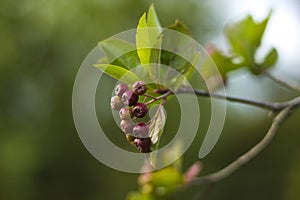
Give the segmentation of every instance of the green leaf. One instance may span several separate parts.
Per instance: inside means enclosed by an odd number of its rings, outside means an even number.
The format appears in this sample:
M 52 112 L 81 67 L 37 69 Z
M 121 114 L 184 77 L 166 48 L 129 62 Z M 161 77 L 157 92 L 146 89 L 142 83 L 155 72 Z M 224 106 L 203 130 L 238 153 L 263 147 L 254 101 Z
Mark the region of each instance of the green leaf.
M 146 17 L 146 13 L 144 13 L 140 19 L 137 27 L 136 38 L 136 43 L 137 53 L 140 59 L 140 63 L 143 65 L 144 64 L 149 64 L 151 56 L 151 49 L 155 47 L 156 48 L 161 48 L 156 46 L 155 46 L 160 38 L 161 32 L 162 30 L 153 5 L 151 5 L 149 9 L 147 19 Z
M 195 52 L 195 45 L 193 41 L 186 38 L 188 37 L 184 36 L 180 36 L 180 34 L 176 36 L 177 35 L 167 30 L 169 29 L 182 33 L 188 35 L 188 31 L 185 25 L 179 21 L 177 19 L 175 23 L 175 24 L 172 25 L 167 27 L 168 29 L 164 29 L 165 33 L 163 33 L 165 37 L 162 45 L 168 47 L 169 51 L 162 51 L 161 56 L 161 63 L 171 67 L 175 69 L 177 71 L 182 74 L 190 70 L 191 65 L 190 63 L 194 56 Z M 176 38 L 173 37 L 175 36 Z
M 173 167 L 170 166 L 160 170 L 153 173 L 151 179 L 151 186 L 152 184 L 154 188 L 160 188 L 160 190 L 156 190 L 155 193 L 158 197 L 159 196 L 163 197 L 168 195 L 173 192 L 177 187 L 183 183 L 183 174 Z
M 135 46 L 135 45 L 124 40 L 112 38 L 110 38 L 99 43 L 99 45 L 103 50 L 105 53 L 107 58 L 107 62 L 105 63 L 112 63 L 110 64 L 121 66 L 130 69 L 139 65 L 139 58 L 136 51 Z
M 160 36 L 158 40 L 156 42 L 151 50 L 150 56 L 149 63 L 152 63 L 149 65 L 145 65 L 143 66 L 144 68 L 148 73 L 148 75 L 152 82 L 158 83 L 162 83 L 163 74 L 159 72 L 161 72 L 160 64 L 161 58 L 161 49 L 160 49 L 162 42 L 162 36 Z
M 181 33 L 188 35 L 190 35 L 190 31 L 189 33 L 187 26 L 182 22 L 178 20 L 176 20 L 175 23 L 167 27 L 167 29 L 169 29 L 180 32 Z
M 165 126 L 166 118 L 164 111 L 162 106 L 159 106 L 157 111 L 156 114 L 151 121 L 150 125 L 149 126 L 149 134 L 151 138 L 152 143 L 156 149 L 156 146 L 158 149 L 158 141 L 160 137 L 163 132 L 164 126 Z
M 195 52 L 191 61 L 191 63 L 189 62 L 186 63 L 184 68 L 185 69 L 181 71 L 181 75 L 177 77 L 174 77 L 172 85 L 174 85 L 173 89 L 176 91 L 176 90 L 184 85 L 189 85 L 188 81 L 191 80 L 192 76 L 193 76 L 196 69 L 195 69 L 197 64 L 198 64 L 201 54 L 200 52 Z
M 222 76 L 226 76 L 228 72 L 235 70 L 242 67 L 242 65 L 236 64 L 233 61 L 234 57 L 230 56 L 228 56 L 224 54 L 220 51 L 216 49 L 215 51 L 210 54 L 210 55 L 212 59 L 216 65 L 219 71 Z
M 161 26 L 158 18 L 153 4 L 151 4 L 150 8 L 149 6 L 148 15 L 148 20 L 147 18 L 148 27 L 155 27 L 161 29 Z
M 204 60 L 202 64 L 201 72 L 200 73 L 206 84 L 205 85 L 212 90 L 218 89 L 218 88 L 222 86 L 226 83 L 227 75 L 230 72 L 238 69 L 243 67 L 245 66 L 240 63 L 240 61 L 233 61 L 237 58 L 230 55 L 227 55 L 222 52 L 215 47 L 215 46 L 211 44 L 206 46 L 206 50 L 208 54 L 208 55 Z
M 195 70 L 195 69 L 199 62 L 201 56 L 201 52 L 194 52 L 191 62 L 192 63 L 188 63 L 188 66 L 187 66 L 185 71 L 184 71 L 183 75 L 189 80 L 193 74 L 193 73 Z
M 270 17 L 271 13 L 270 11 L 270 14 L 263 20 L 261 22 L 255 23 L 252 17 L 248 16 L 243 20 L 239 22 L 233 24 L 227 27 L 225 31 L 228 40 L 234 53 L 241 56 L 244 60 L 244 64 L 250 66 L 254 64 L 255 62 L 254 60 L 256 51 L 259 46 L 260 46 L 262 37 L 264 33 L 265 29 Z
M 150 124 L 149 125 L 149 136 L 151 139 L 152 144 L 151 147 L 152 153 L 148 154 L 147 158 L 148 160 L 154 168 L 156 166 L 157 158 L 157 152 L 155 152 L 159 147 L 159 139 L 160 139 L 163 132 L 164 126 L 165 126 L 166 118 L 163 108 L 161 105 L 159 105 L 155 115 L 151 120 Z
M 278 54 L 276 49 L 274 48 L 272 48 L 267 54 L 265 57 L 265 58 L 262 64 L 260 65 L 265 69 L 269 68 L 273 66 L 274 66 L 277 61 L 278 57 Z
M 140 80 L 138 76 L 132 72 L 122 67 L 114 65 L 108 64 L 95 64 L 94 66 L 99 69 L 103 72 L 115 79 L 118 80 L 119 80 L 128 84 L 131 84 L 139 80 Z
M 151 51 L 151 49 L 149 49 L 151 46 L 149 33 L 147 27 L 146 17 L 146 13 L 145 12 L 141 18 L 140 19 L 137 28 L 136 39 L 136 43 L 137 53 L 140 59 L 141 64 L 148 64 L 150 59 Z

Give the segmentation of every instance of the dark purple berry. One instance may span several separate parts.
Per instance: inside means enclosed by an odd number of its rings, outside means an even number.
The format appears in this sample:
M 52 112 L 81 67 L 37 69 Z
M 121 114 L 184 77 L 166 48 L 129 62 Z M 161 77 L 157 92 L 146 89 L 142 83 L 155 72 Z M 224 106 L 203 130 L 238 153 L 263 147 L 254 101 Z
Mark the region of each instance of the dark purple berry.
M 135 137 L 129 134 L 126 134 L 126 138 L 128 142 L 133 143 L 135 139 Z
M 132 91 L 131 90 L 127 90 L 127 91 L 123 93 L 122 97 L 122 101 L 125 105 L 129 106 L 133 106 L 134 105 L 137 103 L 139 98 L 137 94 L 136 94 Z
M 134 143 L 139 151 L 143 153 L 147 153 L 151 152 L 150 148 L 151 144 L 151 138 L 147 137 L 149 138 L 136 138 L 134 139 Z
M 116 86 L 115 90 L 115 94 L 120 97 L 122 97 L 123 93 L 128 90 L 129 90 L 128 86 L 125 84 L 120 84 Z
M 134 83 L 132 87 L 133 91 L 138 95 L 143 95 L 147 90 L 146 84 L 142 81 L 138 81 Z
M 142 118 L 146 115 L 148 111 L 147 106 L 143 103 L 137 103 L 134 107 L 132 111 L 135 117 L 136 116 L 138 118 Z
M 113 96 L 111 99 L 111 100 L 110 104 L 112 109 L 117 110 L 119 110 L 124 106 L 120 97 L 118 96 Z
M 133 127 L 133 136 L 140 138 L 145 138 L 149 137 L 149 128 L 147 124 L 142 122 L 141 122 L 137 124 Z
M 131 109 L 127 107 L 123 107 L 125 108 L 121 108 L 119 112 L 120 119 L 123 120 L 131 119 Z
M 121 130 L 126 134 L 131 134 L 133 130 L 134 124 L 131 120 L 122 120 L 120 123 Z

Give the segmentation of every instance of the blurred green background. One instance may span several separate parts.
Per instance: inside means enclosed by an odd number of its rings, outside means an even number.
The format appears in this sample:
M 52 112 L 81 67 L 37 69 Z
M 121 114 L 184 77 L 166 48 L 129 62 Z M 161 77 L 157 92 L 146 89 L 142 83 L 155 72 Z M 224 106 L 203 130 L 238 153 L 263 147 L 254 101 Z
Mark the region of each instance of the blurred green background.
M 82 144 L 77 134 L 72 117 L 72 89 L 77 70 L 89 51 L 94 48 L 97 42 L 115 34 L 135 27 L 139 18 L 152 1 L 146 0 L 66 0 L 62 1 L 54 0 L 0 0 L 0 187 L 0 199 L 14 200 L 53 199 L 83 199 L 88 200 L 111 199 L 123 199 L 128 191 L 137 189 L 137 174 L 127 174 L 108 168 L 90 155 Z M 258 18 L 266 15 L 271 7 L 274 12 L 264 41 L 267 46 L 273 45 L 278 48 L 280 57 L 276 72 L 289 80 L 300 82 L 299 58 L 300 36 L 299 11 L 299 1 L 247 1 L 228 0 L 224 1 L 210 0 L 201 1 L 193 0 L 158 0 L 154 2 L 162 24 L 166 26 L 179 19 L 186 23 L 197 40 L 202 44 L 213 42 L 223 49 L 226 43 L 222 37 L 223 27 L 230 22 L 238 20 L 250 13 Z M 300 198 L 300 145 L 299 124 L 300 114 L 299 109 L 285 122 L 272 144 L 254 160 L 227 179 L 206 189 L 205 199 L 282 199 L 295 200 Z M 205 174 L 218 170 L 255 144 L 261 138 L 268 127 L 270 120 L 268 113 L 259 109 L 235 104 L 228 104 L 228 113 L 223 133 L 216 147 L 203 161 Z M 228 86 L 229 94 L 273 101 L 286 99 L 296 95 L 261 77 L 254 77 L 242 71 L 231 74 Z M 184 169 L 191 165 L 197 158 L 202 136 L 201 134 L 184 156 Z M 177 195 L 177 199 L 190 199 L 201 189 L 196 187 Z M 112 81 L 107 79 L 107 92 L 113 88 Z M 170 117 L 176 110 L 171 111 L 172 103 L 166 108 Z M 107 126 L 114 126 L 113 121 L 107 119 Z M 124 138 L 120 137 L 118 142 L 122 144 Z M 201 99 L 204 106 L 207 101 Z M 205 116 L 205 107 L 201 114 Z M 106 98 L 102 103 L 109 103 Z

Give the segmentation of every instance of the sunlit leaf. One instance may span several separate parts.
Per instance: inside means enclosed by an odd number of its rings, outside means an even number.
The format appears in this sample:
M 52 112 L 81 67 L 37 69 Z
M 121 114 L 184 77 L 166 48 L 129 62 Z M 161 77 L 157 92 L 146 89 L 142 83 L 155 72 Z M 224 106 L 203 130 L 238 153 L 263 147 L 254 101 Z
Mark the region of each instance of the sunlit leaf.
M 151 54 L 151 49 L 155 47 L 156 48 L 160 48 L 155 46 L 156 43 L 157 45 L 157 41 L 160 37 L 161 33 L 161 27 L 159 22 L 154 8 L 152 4 L 149 9 L 147 17 L 145 12 L 140 19 L 137 27 L 136 38 L 136 43 L 137 53 L 140 59 L 140 63 L 143 64 L 148 64 L 150 60 Z
M 147 27 L 146 18 L 146 13 L 144 13 L 144 14 L 139 21 L 139 23 L 136 32 L 136 41 L 137 53 L 139 57 L 141 64 L 148 64 L 150 59 L 151 51 L 151 43 L 149 33 L 149 31 Z
M 148 27 L 155 27 L 159 29 L 161 29 L 161 26 L 158 18 L 153 4 L 152 3 L 150 7 L 149 8 L 148 13 L 147 24 L 148 22 Z
M 102 71 L 113 78 L 117 80 L 119 80 L 126 83 L 131 84 L 139 80 L 139 78 L 137 75 L 130 71 L 122 67 L 114 65 L 108 64 L 95 64 L 94 66 Z

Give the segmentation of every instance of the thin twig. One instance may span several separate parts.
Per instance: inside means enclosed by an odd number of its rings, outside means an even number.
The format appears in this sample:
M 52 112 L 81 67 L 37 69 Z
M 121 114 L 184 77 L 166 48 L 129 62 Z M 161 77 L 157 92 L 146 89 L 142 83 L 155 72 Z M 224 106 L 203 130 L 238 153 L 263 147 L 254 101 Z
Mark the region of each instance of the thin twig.
M 148 97 L 154 99 L 159 98 L 148 94 L 144 94 L 145 97 Z
M 171 94 L 172 94 L 172 91 L 167 91 L 167 92 L 160 96 L 156 97 L 151 97 L 153 98 L 149 101 L 145 103 L 145 105 L 149 105 L 150 104 L 161 99 L 165 99 L 167 97 Z
M 279 111 L 285 108 L 294 104 L 300 104 L 300 97 L 298 97 L 289 101 L 281 102 L 269 102 L 259 101 L 251 99 L 247 99 L 238 97 L 227 96 L 225 95 L 213 93 L 209 93 L 208 91 L 202 90 L 198 90 L 186 88 L 181 88 L 175 93 L 181 94 L 185 94 L 183 93 L 190 94 L 194 94 L 198 96 L 209 97 L 217 99 L 226 100 L 231 102 L 235 102 L 249 105 L 259 107 L 265 109 L 276 111 Z
M 227 177 L 237 170 L 242 166 L 250 161 L 267 147 L 275 135 L 278 130 L 280 125 L 287 117 L 290 112 L 297 107 L 300 106 L 300 96 L 294 98 L 290 100 L 282 102 L 267 102 L 228 96 L 220 94 L 210 93 L 204 90 L 198 90 L 186 88 L 181 88 L 176 91 L 176 94 L 194 94 L 198 96 L 215 98 L 218 99 L 245 104 L 279 112 L 274 119 L 269 129 L 264 137 L 253 147 L 234 161 L 222 169 L 214 173 L 202 177 L 196 178 L 190 182 L 186 186 L 194 184 L 208 184 L 217 182 Z M 165 100 L 170 95 L 174 95 L 174 92 L 169 91 L 158 97 L 155 97 L 151 100 L 146 103 L 147 105 L 161 99 Z
M 294 83 L 288 82 L 279 78 L 279 77 L 274 76 L 274 75 L 267 71 L 263 73 L 266 75 L 264 76 L 266 76 L 275 82 L 284 87 L 294 91 L 300 93 L 300 86 Z
M 300 97 L 297 97 L 291 100 L 283 102 L 268 102 L 242 98 L 238 97 L 229 96 L 221 94 L 213 93 L 203 90 L 192 89 L 188 88 L 181 88 L 176 91 L 176 94 L 194 94 L 198 96 L 205 97 L 209 97 L 222 100 L 227 100 L 225 101 L 240 103 L 262 108 L 265 109 L 275 111 L 279 111 L 289 106 L 291 106 L 295 104 L 298 105 L 300 104 Z M 167 91 L 162 95 L 157 97 L 151 96 L 151 100 L 145 103 L 147 105 L 159 100 L 164 99 L 170 95 L 171 95 L 175 94 L 171 91 Z
M 197 178 L 196 178 L 188 184 L 208 184 L 212 183 L 217 182 L 229 176 L 230 175 L 242 166 L 251 160 L 256 156 L 263 150 L 266 148 L 273 138 L 279 127 L 282 122 L 286 119 L 292 108 L 293 107 L 288 107 L 279 112 L 279 114 L 274 118 L 273 122 L 264 138 L 252 148 L 247 152 L 234 161 L 233 162 L 222 169 L 212 174 L 205 176 Z
M 246 104 L 266 109 L 279 112 L 274 119 L 269 129 L 264 138 L 247 152 L 231 163 L 222 169 L 212 174 L 202 177 L 196 178 L 187 185 L 194 184 L 207 184 L 217 182 L 227 177 L 237 170 L 242 166 L 251 160 L 256 156 L 263 150 L 266 148 L 273 138 L 279 128 L 280 124 L 286 119 L 291 110 L 295 109 L 296 107 L 300 106 L 300 96 L 294 98 L 290 100 L 283 102 L 266 102 L 253 100 L 227 96 L 219 94 L 215 94 L 202 90 L 197 90 L 184 88 L 180 88 L 176 93 L 181 93 L 194 94 L 198 96 L 210 97 L 213 98 L 235 102 Z

